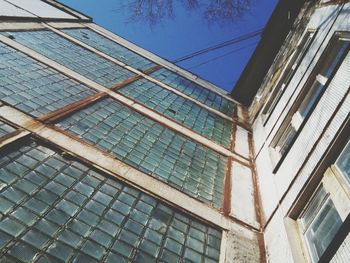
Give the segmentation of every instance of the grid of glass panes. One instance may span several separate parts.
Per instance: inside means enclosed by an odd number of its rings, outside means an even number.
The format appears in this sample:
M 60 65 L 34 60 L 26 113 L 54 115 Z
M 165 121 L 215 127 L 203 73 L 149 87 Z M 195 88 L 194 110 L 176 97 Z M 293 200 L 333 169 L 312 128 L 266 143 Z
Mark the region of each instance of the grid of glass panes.
M 221 236 L 221 232 L 177 211 L 149 196 L 115 179 L 110 179 L 103 175 L 74 160 L 64 158 L 56 152 L 35 142 L 30 141 L 26 144 L 14 147 L 10 150 L 0 152 L 0 254 L 1 262 L 112 262 L 184 262 L 218 262 Z
M 16 129 L 9 125 L 5 123 L 0 119 L 0 138 L 10 133 L 15 131 Z
M 234 107 L 234 103 L 228 100 L 220 95 L 201 86 L 181 76 L 176 73 L 164 68 L 149 75 L 155 78 L 170 86 L 175 89 L 180 91 L 189 96 L 203 103 L 208 106 L 221 112 L 231 117 L 233 116 Z
M 44 30 L 39 31 L 11 32 L 1 33 L 12 38 L 16 41 L 55 61 L 89 79 L 109 88 L 133 76 L 134 74 L 127 70 L 88 50 L 81 47 L 53 32 Z
M 0 100 L 18 108 L 18 109 L 36 116 L 36 117 L 64 107 L 79 100 L 83 99 L 95 93 L 93 90 L 73 80 L 69 79 L 65 76 L 17 51 L 12 48 L 0 43 Z
M 197 105 L 191 101 L 183 98 L 147 80 L 142 79 L 125 86 L 117 91 L 169 117 L 202 135 L 226 147 L 230 146 L 231 139 L 232 123 L 229 121 Z
M 95 48 L 100 51 L 134 68 L 142 70 L 146 70 L 152 67 L 156 66 L 156 64 L 136 53 L 97 33 L 90 29 L 84 28 L 77 28 L 75 29 L 63 29 L 62 31 L 67 34 L 90 46 Z
M 300 220 L 302 224 L 303 233 L 306 239 L 308 247 L 310 251 L 310 255 L 313 262 L 317 262 L 332 241 L 337 232 L 342 224 L 342 221 L 332 201 L 329 197 L 322 185 L 321 185 L 312 199 L 306 208 L 305 212 L 301 215 Z
M 91 144 L 111 153 L 119 159 L 140 170 L 159 179 L 196 198 L 220 208 L 223 191 L 224 176 L 227 162 L 225 157 L 184 137 L 148 118 L 111 99 L 105 99 L 89 107 L 75 113 L 58 123 L 58 127 L 76 134 Z

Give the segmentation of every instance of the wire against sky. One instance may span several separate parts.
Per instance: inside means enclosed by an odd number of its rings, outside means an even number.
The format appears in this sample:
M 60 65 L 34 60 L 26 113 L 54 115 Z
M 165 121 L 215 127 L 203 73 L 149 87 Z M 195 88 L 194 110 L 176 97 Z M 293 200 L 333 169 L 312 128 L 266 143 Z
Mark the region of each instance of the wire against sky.
M 229 55 L 245 49 L 249 48 L 258 44 L 258 42 L 254 42 L 239 48 L 235 49 L 230 51 L 230 52 L 225 53 L 219 56 L 214 57 L 210 59 L 195 65 L 188 68 L 188 70 L 192 69 L 197 68 L 204 65 L 219 59 L 225 57 Z
M 263 29 L 259 29 L 259 30 L 254 31 L 237 37 L 232 39 L 215 45 L 198 51 L 192 53 L 172 61 L 174 63 L 178 63 L 183 61 L 188 60 L 201 55 L 217 50 L 230 45 L 236 44 L 241 42 L 255 37 L 260 35 L 263 31 Z

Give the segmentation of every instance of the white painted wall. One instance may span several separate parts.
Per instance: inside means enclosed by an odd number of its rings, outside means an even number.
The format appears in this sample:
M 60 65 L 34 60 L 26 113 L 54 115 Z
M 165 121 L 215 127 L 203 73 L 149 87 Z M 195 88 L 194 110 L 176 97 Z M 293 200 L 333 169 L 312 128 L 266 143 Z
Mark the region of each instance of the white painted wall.
M 255 207 L 254 192 L 253 177 L 251 169 L 236 162 L 232 162 L 231 178 L 231 211 L 230 215 L 257 228 L 259 228 L 256 215 Z
M 13 5 L 3 0 L 0 0 L 0 16 L 20 17 L 35 17 L 34 15 L 28 12 Z
M 272 140 L 288 113 L 334 33 L 338 31 L 350 31 L 350 4 L 349 2 L 338 16 L 340 5 L 333 5 L 316 9 L 308 24 L 307 29 L 316 29 L 318 32 L 309 50 L 285 91 L 266 125 L 263 126 L 262 116 L 258 116 L 253 125 L 254 144 L 257 155 L 256 160 L 262 205 L 262 210 L 265 217 L 269 219 L 276 207 L 280 207 L 273 216 L 265 232 L 265 242 L 269 262 L 297 262 L 292 259 L 291 248 L 286 235 L 286 227 L 283 220 L 308 181 L 314 169 L 318 164 L 329 145 L 334 138 L 350 112 L 350 97 L 347 93 L 350 86 L 350 53 L 346 58 L 326 90 L 280 167 L 274 175 L 273 170 L 276 163 L 271 160 L 269 146 Z M 345 101 L 341 102 L 345 96 Z M 334 113 L 337 108 L 338 112 Z
M 349 233 L 340 248 L 337 252 L 333 259 L 332 258 L 331 263 L 346 263 L 349 261 L 350 251 L 350 233 Z
M 249 159 L 250 158 L 249 143 L 248 145 L 249 140 L 248 135 L 248 131 L 238 125 L 237 126 L 234 151 L 244 157 Z
M 267 262 L 286 263 L 294 263 L 291 249 L 289 244 L 287 235 L 283 220 L 283 212 L 279 209 L 275 214 L 265 231 L 264 235 L 267 258 Z
M 53 6 L 39 0 L 8 0 L 5 2 L 4 0 L 0 0 L 0 16 L 5 16 L 28 17 L 34 17 L 49 18 L 72 19 L 77 19 L 77 18 Z

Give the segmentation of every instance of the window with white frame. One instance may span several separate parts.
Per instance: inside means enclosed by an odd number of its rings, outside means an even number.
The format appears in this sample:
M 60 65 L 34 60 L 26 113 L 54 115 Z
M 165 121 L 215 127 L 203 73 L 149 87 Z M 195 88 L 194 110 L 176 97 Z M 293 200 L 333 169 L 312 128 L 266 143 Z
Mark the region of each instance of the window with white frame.
M 336 163 L 336 167 L 347 181 L 350 185 L 350 141 L 349 141 L 337 160 Z
M 318 261 L 329 245 L 332 241 L 342 224 L 342 220 L 335 206 L 328 193 L 324 189 L 323 185 L 321 185 L 301 216 L 299 217 L 302 233 L 302 234 L 306 242 L 312 262 L 318 262 Z
M 283 73 L 272 92 L 268 101 L 265 105 L 263 112 L 263 115 L 265 119 L 265 123 L 266 123 L 270 115 L 274 109 L 281 97 L 284 91 L 288 85 L 295 73 L 301 62 L 308 50 L 316 34 L 315 31 L 308 30 L 304 35 L 302 39 L 291 56 L 291 57 Z
M 273 159 L 278 160 L 289 150 L 303 124 L 310 114 L 326 88 L 328 84 L 342 62 L 345 56 L 349 52 L 350 44 L 350 37 L 341 34 L 338 34 L 331 40 L 330 44 L 320 59 L 299 95 L 294 105 L 282 124 L 279 130 L 272 141 L 271 146 L 273 157 Z
M 339 139 L 330 152 L 341 153 L 333 158 L 331 153 L 326 159 L 332 159 L 328 167 L 323 169 L 319 175 L 314 175 L 313 178 L 318 177 L 319 183 L 315 190 L 311 190 L 314 194 L 310 194 L 310 186 L 306 187 L 299 200 L 290 213 L 290 218 L 286 221 L 287 225 L 287 232 L 289 235 L 291 243 L 297 249 L 293 249 L 294 260 L 308 263 L 329 262 L 337 252 L 343 245 L 348 232 L 346 230 L 349 223 L 350 211 L 350 186 L 347 181 L 348 173 L 349 169 L 344 167 L 348 167 L 350 160 L 349 149 L 350 151 L 350 144 L 349 139 Z M 338 149 L 339 146 L 345 144 L 345 147 Z M 297 235 L 300 238 L 294 239 Z

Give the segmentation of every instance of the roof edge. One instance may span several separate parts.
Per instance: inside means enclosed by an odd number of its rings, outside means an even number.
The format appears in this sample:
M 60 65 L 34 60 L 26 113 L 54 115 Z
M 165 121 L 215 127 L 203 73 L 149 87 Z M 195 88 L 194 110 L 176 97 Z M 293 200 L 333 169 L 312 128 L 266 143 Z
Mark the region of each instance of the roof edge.
M 274 60 L 285 40 L 301 10 L 305 3 L 310 0 L 280 0 L 277 4 L 269 20 L 266 25 L 259 42 L 249 61 L 237 82 L 233 88 L 231 94 L 234 99 L 246 106 L 249 106 L 252 102 L 265 77 L 269 70 Z
M 58 0 L 40 0 L 42 1 L 63 11 L 75 17 L 79 20 L 81 21 L 82 20 L 85 22 L 93 22 L 93 18 L 73 8 L 62 3 Z

